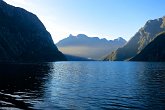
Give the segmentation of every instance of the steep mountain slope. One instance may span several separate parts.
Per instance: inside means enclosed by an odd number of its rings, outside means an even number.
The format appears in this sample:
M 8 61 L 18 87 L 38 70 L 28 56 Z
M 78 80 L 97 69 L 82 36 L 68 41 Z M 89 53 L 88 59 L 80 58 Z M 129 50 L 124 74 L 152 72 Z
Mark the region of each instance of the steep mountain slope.
M 131 61 L 165 61 L 165 32 L 164 32 L 160 34 L 150 43 L 137 55 L 133 58 L 132 57 Z
M 144 27 L 139 30 L 129 41 L 124 47 L 120 48 L 113 52 L 104 59 L 107 60 L 120 61 L 127 60 L 133 57 L 140 52 L 141 52 L 141 50 L 145 48 L 145 46 L 151 42 L 155 37 L 157 34 L 163 31 L 165 31 L 165 17 L 163 17 L 161 18 L 147 21 L 147 22 Z
M 61 60 L 65 60 L 65 59 L 64 55 L 60 52 L 59 52 L 52 39 L 51 36 L 42 23 L 37 17 L 37 16 L 21 8 L 16 7 L 9 5 L 3 1 L 1 0 L 0 1 L 0 62 L 45 62 Z
M 120 38 L 113 40 L 100 39 L 97 37 L 89 37 L 83 34 L 80 34 L 76 36 L 71 35 L 68 37 L 60 41 L 56 44 L 60 51 L 64 52 L 63 53 L 75 56 L 81 57 L 94 59 L 98 59 L 106 55 L 120 47 L 121 47 L 127 42 L 122 38 L 120 36 Z

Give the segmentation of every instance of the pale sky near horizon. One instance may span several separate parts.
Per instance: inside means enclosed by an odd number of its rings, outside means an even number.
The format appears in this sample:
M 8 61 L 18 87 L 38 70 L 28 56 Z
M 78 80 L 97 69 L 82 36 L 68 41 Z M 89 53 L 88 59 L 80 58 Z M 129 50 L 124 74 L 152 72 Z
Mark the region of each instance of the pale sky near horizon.
M 85 34 L 91 37 L 107 38 L 108 40 L 117 38 L 122 37 L 128 40 L 143 26 L 147 20 L 160 18 L 165 15 L 165 0 L 3 0 L 8 3 L 17 7 L 21 7 L 37 15 L 51 34 L 53 39 L 55 43 L 62 39 L 68 37 L 70 33 L 74 35 L 81 34 Z

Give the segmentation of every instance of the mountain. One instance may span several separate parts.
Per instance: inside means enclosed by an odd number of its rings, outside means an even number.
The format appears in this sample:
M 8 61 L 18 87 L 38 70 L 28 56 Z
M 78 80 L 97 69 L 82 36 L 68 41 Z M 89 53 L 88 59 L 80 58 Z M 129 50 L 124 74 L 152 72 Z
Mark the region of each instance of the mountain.
M 163 17 L 161 18 L 147 21 L 147 22 L 144 27 L 143 27 L 130 39 L 126 45 L 121 48 L 120 48 L 113 52 L 104 59 L 104 60 L 108 60 L 119 61 L 127 60 L 135 56 L 140 52 L 155 38 L 158 33 L 165 31 L 165 17 Z
M 42 23 L 38 18 L 37 16 L 21 8 L 15 7 L 8 4 L 1 0 L 0 1 L 0 62 L 48 62 L 60 60 L 66 60 L 64 55 L 59 51 L 58 50 L 52 39 L 50 34 L 46 29 Z
M 75 56 L 82 57 L 89 59 L 99 59 L 104 56 L 117 49 L 118 48 L 123 46 L 126 42 L 127 41 L 122 38 L 120 36 L 120 38 L 113 40 L 108 40 L 104 38 L 105 39 L 100 39 L 97 37 L 89 37 L 83 34 L 80 34 L 76 36 L 71 35 L 68 37 L 60 41 L 56 44 L 59 50 L 66 54 Z
M 137 55 L 133 58 L 132 57 L 131 61 L 165 61 L 165 32 L 164 32 L 160 34 L 150 43 Z

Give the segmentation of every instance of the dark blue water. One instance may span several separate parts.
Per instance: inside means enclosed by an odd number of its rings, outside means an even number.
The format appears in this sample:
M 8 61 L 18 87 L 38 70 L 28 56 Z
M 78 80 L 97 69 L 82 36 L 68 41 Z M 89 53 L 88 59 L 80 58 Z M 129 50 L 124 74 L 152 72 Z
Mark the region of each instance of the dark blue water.
M 64 110 L 66 109 L 71 110 L 96 110 L 119 109 L 123 110 L 128 109 L 161 110 L 165 110 L 165 63 L 156 63 L 134 62 L 56 62 L 58 63 L 38 64 L 0 64 L 0 109 L 12 109 L 16 108 L 21 109 L 29 109 Z

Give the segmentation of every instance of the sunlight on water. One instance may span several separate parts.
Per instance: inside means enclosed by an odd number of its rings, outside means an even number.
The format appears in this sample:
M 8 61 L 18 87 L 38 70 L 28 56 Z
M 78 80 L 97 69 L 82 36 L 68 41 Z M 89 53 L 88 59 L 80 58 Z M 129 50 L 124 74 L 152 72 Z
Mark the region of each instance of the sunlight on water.
M 1 90 L 0 95 L 0 107 L 16 108 L 20 108 L 24 109 L 28 108 L 35 109 L 74 109 L 78 110 L 89 109 L 139 109 L 165 109 L 165 63 L 159 63 L 125 62 L 55 62 L 57 63 L 41 64 L 15 65 L 1 65 L 0 71 L 1 71 L 0 77 L 1 81 L 0 86 Z M 7 97 L 13 100 L 5 100 L 5 97 Z M 20 106 L 21 103 L 25 106 Z

